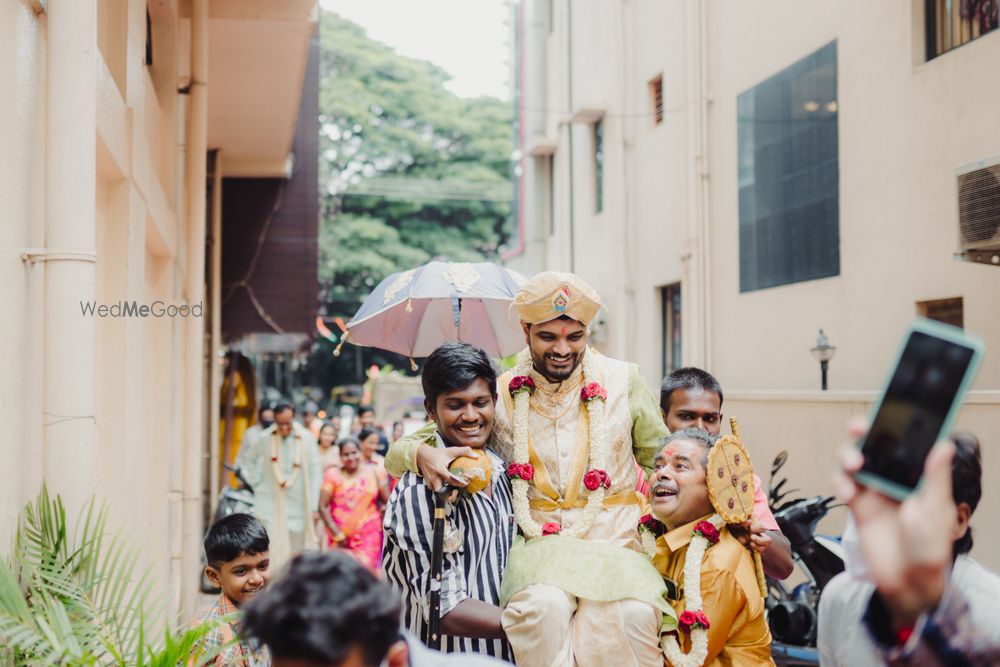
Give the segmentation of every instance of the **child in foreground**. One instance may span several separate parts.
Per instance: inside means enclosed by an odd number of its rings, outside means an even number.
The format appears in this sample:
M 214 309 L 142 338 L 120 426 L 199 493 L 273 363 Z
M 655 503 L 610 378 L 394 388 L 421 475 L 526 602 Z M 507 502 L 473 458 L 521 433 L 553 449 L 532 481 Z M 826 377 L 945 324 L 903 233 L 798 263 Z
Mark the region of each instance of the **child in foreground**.
M 196 625 L 233 614 L 258 594 L 270 581 L 269 538 L 261 522 L 249 514 L 232 514 L 216 522 L 205 537 L 204 546 L 207 564 L 206 577 L 222 590 L 215 604 L 198 618 Z M 245 641 L 231 642 L 237 635 L 233 622 L 220 624 L 199 641 L 196 648 L 199 654 L 204 655 L 215 651 L 218 647 L 229 644 L 221 653 L 208 663 L 217 667 L 270 667 L 271 661 L 266 647 L 256 651 Z

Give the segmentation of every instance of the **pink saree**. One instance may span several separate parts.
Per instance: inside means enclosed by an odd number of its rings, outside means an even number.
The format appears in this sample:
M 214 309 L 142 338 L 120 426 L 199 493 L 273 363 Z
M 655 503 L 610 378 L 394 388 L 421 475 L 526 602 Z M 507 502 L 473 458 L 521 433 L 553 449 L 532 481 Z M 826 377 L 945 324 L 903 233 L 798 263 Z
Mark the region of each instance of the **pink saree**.
M 329 512 L 334 522 L 349 538 L 337 547 L 347 551 L 360 562 L 374 572 L 379 572 L 383 537 L 382 528 L 382 517 L 376 505 L 379 493 L 375 474 L 362 465 L 360 469 L 360 474 L 352 479 L 345 479 L 339 469 L 331 468 L 325 472 L 323 488 L 330 494 Z M 327 534 L 327 542 L 331 547 L 335 544 Z

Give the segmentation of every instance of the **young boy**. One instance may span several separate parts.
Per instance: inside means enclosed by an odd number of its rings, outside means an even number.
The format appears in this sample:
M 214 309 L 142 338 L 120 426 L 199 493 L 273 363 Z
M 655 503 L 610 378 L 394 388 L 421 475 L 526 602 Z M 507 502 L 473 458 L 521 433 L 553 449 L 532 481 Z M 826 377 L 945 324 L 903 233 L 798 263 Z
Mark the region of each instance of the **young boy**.
M 429 426 L 422 442 L 430 446 L 465 447 L 488 459 L 491 469 L 490 483 L 476 494 L 463 493 L 449 510 L 449 520 L 460 539 L 445 550 L 441 583 L 441 617 L 442 649 L 448 652 L 475 652 L 513 661 L 502 626 L 499 594 L 501 580 L 515 532 L 510 484 L 502 459 L 485 447 L 493 430 L 496 399 L 496 370 L 486 353 L 470 344 L 447 343 L 433 351 L 424 364 L 422 379 L 426 410 L 435 423 Z M 409 471 L 403 475 L 388 502 L 384 519 L 385 541 L 383 564 L 386 579 L 403 597 L 403 623 L 408 631 L 421 637 L 428 621 L 432 527 L 434 507 L 433 495 L 423 478 Z
M 199 617 L 197 624 L 234 613 L 251 600 L 265 587 L 270 578 L 269 539 L 266 531 L 260 522 L 250 514 L 232 514 L 216 522 L 205 537 L 204 544 L 207 564 L 206 575 L 211 582 L 223 589 L 214 605 Z M 243 640 L 228 647 L 210 663 L 218 667 L 269 667 L 271 663 L 266 648 L 255 651 Z M 237 634 L 231 622 L 217 627 L 198 643 L 198 652 L 209 652 L 233 639 Z

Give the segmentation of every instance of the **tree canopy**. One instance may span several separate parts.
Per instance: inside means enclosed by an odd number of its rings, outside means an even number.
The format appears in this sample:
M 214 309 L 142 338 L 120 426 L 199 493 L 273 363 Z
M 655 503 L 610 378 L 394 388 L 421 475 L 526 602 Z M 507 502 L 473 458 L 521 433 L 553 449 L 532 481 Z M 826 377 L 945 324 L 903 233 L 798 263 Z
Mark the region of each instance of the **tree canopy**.
M 408 269 L 430 260 L 479 261 L 494 260 L 506 236 L 512 196 L 511 165 L 513 105 L 492 97 L 464 99 L 446 90 L 449 74 L 432 63 L 399 55 L 391 47 L 369 38 L 363 28 L 331 12 L 323 11 L 320 22 L 321 63 L 320 68 L 320 187 L 323 213 L 319 246 L 321 300 L 328 316 L 350 317 L 376 284 L 391 273 Z

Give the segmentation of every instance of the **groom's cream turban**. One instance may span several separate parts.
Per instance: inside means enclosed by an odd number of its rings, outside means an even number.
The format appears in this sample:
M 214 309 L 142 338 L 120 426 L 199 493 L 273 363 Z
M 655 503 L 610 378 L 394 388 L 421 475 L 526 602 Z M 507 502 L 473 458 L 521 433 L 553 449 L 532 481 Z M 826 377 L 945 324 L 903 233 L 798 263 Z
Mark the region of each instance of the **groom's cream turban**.
M 588 327 L 602 306 L 599 294 L 585 281 L 575 274 L 550 271 L 537 274 L 525 283 L 515 297 L 513 302 L 521 321 L 530 324 L 543 323 L 566 315 Z

